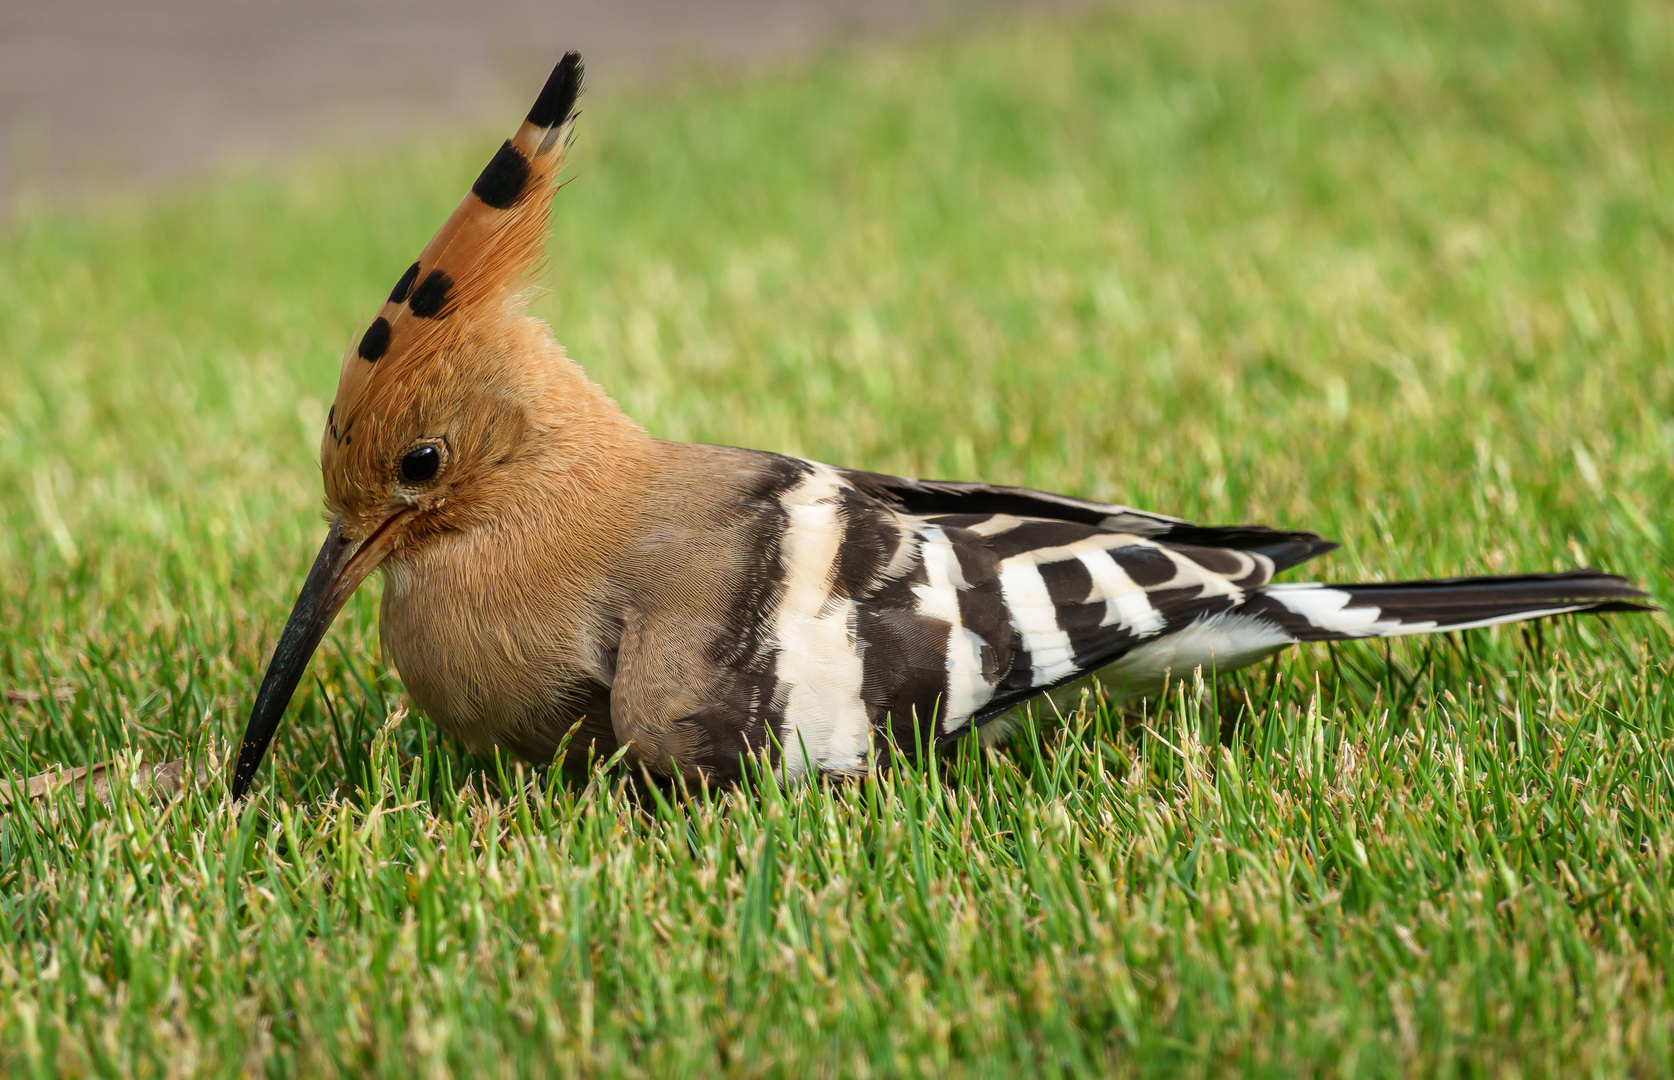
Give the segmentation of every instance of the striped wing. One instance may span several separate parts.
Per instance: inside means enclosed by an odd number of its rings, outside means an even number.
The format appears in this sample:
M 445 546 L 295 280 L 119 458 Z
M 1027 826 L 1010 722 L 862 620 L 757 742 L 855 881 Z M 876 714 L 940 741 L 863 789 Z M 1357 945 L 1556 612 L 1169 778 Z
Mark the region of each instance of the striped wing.
M 1115 689 L 1145 693 L 1195 669 L 1226 673 L 1293 643 L 1464 629 L 1570 612 L 1644 610 L 1647 596 L 1626 579 L 1592 570 L 1501 577 L 1340 585 L 1269 584 L 1275 573 L 1337 546 L 1313 534 L 1254 526 L 1208 527 L 1128 508 L 1013 488 L 900 479 L 753 453 L 749 470 L 761 474 L 747 502 L 751 551 L 758 553 L 732 597 L 736 621 L 715 645 L 728 689 L 707 723 L 744 732 L 751 748 L 771 734 L 782 749 L 784 773 L 856 773 L 899 750 L 912 754 L 951 741 L 1029 698 L 1096 671 Z
M 755 713 L 784 747 L 786 770 L 861 771 L 869 753 L 908 752 L 939 745 L 1030 697 L 1131 656 L 1140 658 L 1127 675 L 1141 685 L 1194 658 L 1196 645 L 1228 647 L 1180 632 L 1230 613 L 1279 569 L 1334 546 L 1312 534 L 1249 527 L 1212 529 L 1127 508 L 1011 488 L 905 480 L 779 458 L 785 482 L 774 500 L 773 542 L 763 570 L 774 578 L 751 670 L 770 673 Z M 1292 640 L 1267 624 L 1256 645 L 1268 652 Z M 1176 638 L 1186 649 L 1153 647 Z
M 1191 544 L 1083 523 L 997 514 L 947 514 L 908 518 L 919 548 L 916 564 L 909 576 L 910 613 L 929 648 L 943 659 L 935 692 L 868 701 L 869 708 L 892 717 L 898 743 L 901 716 L 935 717 L 928 742 L 944 742 L 1036 695 L 1115 664 L 1111 676 L 1147 690 L 1171 671 L 1186 671 L 1220 657 L 1228 670 L 1290 642 L 1290 638 L 1265 625 L 1253 634 L 1226 625 L 1253 590 L 1269 582 L 1277 566 L 1265 552 Z M 868 621 L 903 621 L 907 613 L 897 590 L 872 597 L 858 628 L 864 640 Z
M 975 708 L 947 711 L 941 734 L 956 734 L 968 720 L 982 721 L 1034 695 L 1110 665 L 1154 639 L 1165 639 L 1201 620 L 1237 609 L 1250 591 L 1270 581 L 1276 567 L 1271 557 L 1260 552 L 1186 544 L 1077 523 L 998 515 L 945 515 L 924 519 L 924 532 L 942 542 L 969 572 L 962 591 L 980 591 L 991 596 L 990 617 L 970 627 L 994 653 L 994 666 L 972 681 L 965 695 Z M 1146 683 L 1170 666 L 1167 658 L 1154 670 L 1135 671 Z

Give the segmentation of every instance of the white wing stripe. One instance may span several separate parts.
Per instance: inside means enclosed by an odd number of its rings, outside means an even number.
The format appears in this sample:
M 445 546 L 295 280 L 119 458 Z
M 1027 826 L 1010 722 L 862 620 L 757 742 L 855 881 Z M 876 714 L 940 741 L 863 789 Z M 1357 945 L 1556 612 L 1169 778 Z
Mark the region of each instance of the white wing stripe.
M 993 696 L 993 687 L 983 676 L 980 636 L 962 625 L 957 593 L 968 586 L 952 545 L 940 527 L 929 525 L 920 530 L 921 554 L 925 565 L 927 582 L 913 585 L 917 613 L 947 623 L 950 627 L 946 655 L 947 682 L 941 727 L 944 734 L 956 731 Z
M 1068 676 L 1078 670 L 1069 636 L 1058 624 L 1056 610 L 1042 575 L 1029 552 L 1000 563 L 998 575 L 1002 596 L 1024 649 L 1030 654 L 1033 686 L 1048 685 Z
M 787 779 L 799 777 L 811 769 L 845 771 L 863 770 L 871 747 L 870 719 L 861 696 L 865 668 L 857 644 L 855 602 L 831 594 L 844 528 L 836 499 L 846 483 L 828 466 L 816 465 L 813 472 L 780 499 L 789 521 L 779 546 L 784 575 L 784 593 L 772 619 L 778 647 L 774 671 L 783 696 L 783 772 Z
M 1129 574 L 1104 550 L 1079 552 L 1078 557 L 1092 577 L 1093 590 L 1088 602 L 1104 599 L 1106 610 L 1100 626 L 1120 626 L 1138 637 L 1148 637 L 1162 630 L 1166 622 L 1164 617 L 1151 603 L 1145 589 L 1134 582 Z
M 1376 604 L 1350 608 L 1353 598 L 1350 593 L 1339 589 L 1322 587 L 1315 583 L 1300 583 L 1308 587 L 1299 588 L 1294 585 L 1269 586 L 1265 592 L 1295 614 L 1299 615 L 1318 628 L 1355 637 L 1377 636 L 1399 631 L 1403 624 L 1398 620 L 1380 620 L 1381 610 Z M 1409 633 L 1433 629 L 1435 622 L 1407 624 Z

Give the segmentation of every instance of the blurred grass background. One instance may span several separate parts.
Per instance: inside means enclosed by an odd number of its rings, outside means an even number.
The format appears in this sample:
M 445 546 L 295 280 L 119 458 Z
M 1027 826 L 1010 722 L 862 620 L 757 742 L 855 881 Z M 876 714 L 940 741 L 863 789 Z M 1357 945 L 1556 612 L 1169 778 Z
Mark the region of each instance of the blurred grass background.
M 1448 644 L 1299 651 L 1216 702 L 1161 702 L 1141 725 L 1096 707 L 954 775 L 694 808 L 642 806 L 612 778 L 520 802 L 462 790 L 463 762 L 417 717 L 372 742 L 402 694 L 376 659 L 375 587 L 342 615 L 277 743 L 274 805 L 233 818 L 207 792 L 174 809 L 55 807 L 0 823 L 0 1062 L 41 1072 L 420 1071 L 785 1075 L 1064 1072 L 1446 1075 L 1663 1074 L 1674 1062 L 1670 987 L 1674 716 L 1663 618 L 1554 624 L 1536 648 L 1510 631 Z M 1331 580 L 1604 566 L 1674 600 L 1674 11 L 1659 1 L 1255 0 L 1138 6 L 1073 17 L 997 19 L 914 45 L 854 46 L 794 69 L 588 100 L 537 312 L 630 413 L 659 436 L 770 448 L 882 471 L 1027 484 L 1199 518 L 1315 529 L 1346 544 L 1317 568 Z M 232 739 L 320 535 L 317 443 L 343 349 L 503 136 L 490 133 L 203 182 L 145 200 L 10 221 L 0 238 L 0 768 L 13 777 L 134 752 L 158 760 Z

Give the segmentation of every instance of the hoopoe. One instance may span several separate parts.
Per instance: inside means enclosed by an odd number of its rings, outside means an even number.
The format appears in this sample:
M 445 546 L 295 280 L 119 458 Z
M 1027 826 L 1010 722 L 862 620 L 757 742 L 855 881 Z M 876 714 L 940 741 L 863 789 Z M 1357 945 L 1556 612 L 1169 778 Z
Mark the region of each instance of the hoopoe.
M 1031 698 L 1096 672 L 1113 691 L 1144 694 L 1195 670 L 1228 673 L 1294 643 L 1459 630 L 1571 612 L 1646 610 L 1646 595 L 1622 577 L 1591 571 L 1352 585 L 1272 584 L 1274 575 L 1337 546 L 1312 533 L 1255 526 L 1211 527 L 1141 510 L 1014 487 L 899 478 L 763 452 L 656 440 L 625 415 L 521 306 L 546 240 L 548 211 L 575 121 L 583 63 L 575 52 L 560 60 L 517 133 L 499 150 L 345 356 L 320 451 L 330 529 L 280 639 L 254 705 L 232 782 L 235 799 L 247 790 L 310 656 L 344 602 L 375 568 L 384 572 L 380 638 L 417 707 L 476 752 L 498 746 L 534 762 L 549 762 L 578 722 L 569 753 L 626 751 L 653 773 L 725 781 L 740 778 L 746 757 L 765 754 L 784 776 L 861 773 L 895 752 L 947 746 Z

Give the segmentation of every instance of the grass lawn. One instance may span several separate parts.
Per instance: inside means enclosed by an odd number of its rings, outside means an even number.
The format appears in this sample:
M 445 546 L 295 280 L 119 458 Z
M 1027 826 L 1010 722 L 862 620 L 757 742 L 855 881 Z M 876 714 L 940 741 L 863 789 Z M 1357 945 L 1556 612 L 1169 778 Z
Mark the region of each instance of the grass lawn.
M 341 617 L 292 707 L 254 805 L 231 813 L 218 781 L 166 807 L 121 793 L 112 807 L 65 798 L 12 807 L 0 823 L 0 1069 L 39 1075 L 711 1075 L 1662 1076 L 1674 1071 L 1674 652 L 1667 618 L 1621 616 L 1378 646 L 1304 647 L 1257 671 L 1128 710 L 1038 711 L 1013 746 L 849 786 L 661 799 L 602 765 L 590 784 L 466 758 L 416 714 L 378 655 L 373 585 Z M 1674 597 L 1674 9 L 1660 0 L 1257 0 L 1150 4 L 1057 20 L 997 20 L 913 45 L 857 46 L 796 69 L 591 97 L 557 214 L 542 314 L 577 358 L 654 434 L 782 450 L 873 470 L 1030 484 L 1204 519 L 1316 529 L 1347 544 L 1314 571 L 1329 580 L 1604 566 Z M 240 734 L 263 666 L 322 533 L 316 447 L 343 349 L 512 126 L 230 176 L 126 204 L 12 220 L 0 241 L 0 773 L 222 753 Z

